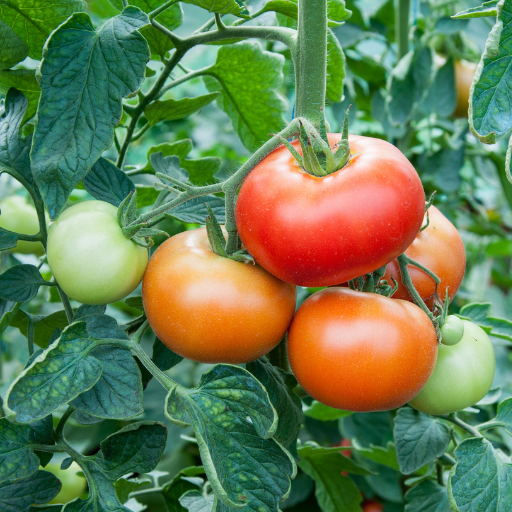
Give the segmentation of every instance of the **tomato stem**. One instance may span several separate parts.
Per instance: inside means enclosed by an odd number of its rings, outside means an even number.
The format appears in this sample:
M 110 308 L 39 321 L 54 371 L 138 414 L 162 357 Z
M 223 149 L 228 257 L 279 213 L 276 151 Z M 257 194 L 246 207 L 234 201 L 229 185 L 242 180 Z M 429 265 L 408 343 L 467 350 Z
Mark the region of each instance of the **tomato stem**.
M 407 54 L 409 50 L 409 27 L 410 5 L 410 0 L 395 0 L 395 35 L 397 46 L 397 60 L 399 60 Z
M 479 431 L 478 429 L 468 424 L 456 416 L 456 412 L 451 414 L 441 415 L 435 415 L 440 418 L 451 422 L 474 437 L 480 437 L 480 438 L 484 437 Z
M 75 410 L 76 409 L 72 406 L 68 406 L 68 407 L 59 421 L 55 430 L 55 439 L 59 439 L 63 438 L 63 431 L 67 421 L 74 412 Z
M 286 340 L 285 338 L 280 341 L 278 345 L 267 354 L 268 359 L 271 364 L 287 372 L 290 371 L 287 354 Z

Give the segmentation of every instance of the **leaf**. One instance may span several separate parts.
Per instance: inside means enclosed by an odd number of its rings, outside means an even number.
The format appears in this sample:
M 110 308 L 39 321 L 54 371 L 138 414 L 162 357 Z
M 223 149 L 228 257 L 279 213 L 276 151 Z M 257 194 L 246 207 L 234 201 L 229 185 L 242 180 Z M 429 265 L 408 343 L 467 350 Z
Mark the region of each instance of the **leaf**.
M 472 321 L 482 327 L 485 331 L 493 336 L 512 342 L 512 322 L 505 319 L 487 316 L 491 306 L 491 303 L 471 303 L 461 308 L 459 316 Z
M 448 496 L 450 500 L 454 500 L 459 512 L 479 512 L 483 510 L 495 512 L 507 512 L 512 502 L 512 465 L 502 461 L 489 441 L 484 438 L 471 438 L 463 441 L 457 448 L 455 452 L 457 463 L 454 471 L 450 476 L 448 486 Z
M 107 419 L 126 419 L 135 417 L 144 412 L 142 405 L 143 392 L 140 369 L 128 349 L 108 346 L 104 347 L 99 346 L 90 354 L 100 361 L 103 367 L 102 375 L 93 387 L 80 395 L 71 402 L 74 407 L 92 416 Z
M 234 0 L 182 0 L 186 3 L 198 6 L 210 12 L 221 14 L 225 15 L 230 14 L 241 17 L 242 14 L 246 13 L 246 9 L 242 7 Z
M 266 360 L 259 359 L 246 365 L 246 369 L 256 377 L 266 389 L 272 404 L 276 410 L 279 420 L 277 429 L 274 437 L 287 448 L 296 441 L 303 421 L 302 405 L 301 401 L 292 389 L 297 386 L 297 382 L 293 374 L 284 371 L 271 364 Z
M 446 425 L 428 415 L 412 410 L 414 409 L 404 407 L 399 409 L 395 417 L 394 434 L 397 457 L 401 472 L 404 474 L 411 474 L 441 455 L 446 451 L 451 439 L 450 432 L 450 428 Z
M 10 68 L 22 61 L 27 57 L 29 50 L 27 45 L 12 29 L 9 25 L 0 20 L 0 48 L 2 48 L 2 52 L 0 54 L 0 69 Z
M 162 371 L 166 371 L 173 367 L 184 359 L 182 357 L 172 351 L 167 347 L 156 337 L 153 346 L 153 350 L 152 359 L 156 366 Z
M 435 113 L 441 117 L 449 117 L 453 112 L 457 103 L 457 94 L 455 82 L 455 72 L 453 60 L 451 56 L 437 71 L 434 79 L 431 84 L 421 105 L 421 110 L 427 113 Z
M 131 179 L 123 172 L 107 159 L 100 157 L 82 181 L 85 188 L 94 198 L 111 204 L 118 207 L 121 203 L 131 192 L 135 190 L 135 186 Z
M 207 87 L 211 92 L 220 90 L 221 94 L 217 100 L 219 107 L 225 111 L 231 119 L 235 131 L 246 148 L 251 151 L 258 147 L 269 138 L 269 134 L 279 132 L 285 125 L 283 117 L 286 110 L 286 102 L 278 91 L 283 81 L 283 71 L 284 58 L 278 54 L 262 50 L 258 42 L 245 41 L 237 44 L 222 46 L 218 51 L 216 64 L 209 68 L 209 76 L 204 78 Z
M 386 446 L 388 442 L 392 440 L 393 430 L 393 424 L 391 415 L 387 412 L 379 412 L 375 413 L 355 413 L 343 419 L 343 426 L 345 435 L 351 439 L 355 437 L 362 446 L 368 447 L 372 445 L 379 446 Z
M 172 177 L 184 183 L 189 183 L 189 178 L 188 174 L 185 170 L 180 168 L 180 160 L 178 156 L 169 156 L 163 157 L 162 153 L 154 153 L 150 155 L 150 161 L 155 173 L 160 173 L 166 176 Z
M 456 191 L 459 189 L 461 182 L 459 171 L 462 167 L 464 163 L 465 153 L 465 146 L 461 143 L 458 148 L 454 149 L 445 148 L 440 150 L 433 154 L 429 154 L 425 151 L 419 156 L 418 163 L 419 169 L 430 177 L 435 180 L 435 184 L 442 190 L 447 193 Z
M 213 510 L 214 502 L 215 498 L 213 494 L 204 495 L 200 492 L 195 490 L 191 490 L 182 495 L 179 499 L 180 504 L 187 509 L 188 512 L 210 512 Z
M 298 4 L 297 0 L 271 0 L 264 5 L 264 12 L 268 12 L 272 11 L 289 17 L 295 20 L 298 18 Z M 346 9 L 344 0 L 328 0 L 328 26 L 337 26 L 341 25 L 343 21 L 349 19 L 352 13 L 350 10 Z
M 340 43 L 338 39 L 330 29 L 328 32 L 327 47 L 328 57 L 327 55 L 326 96 L 327 99 L 333 102 L 339 102 L 342 100 L 343 92 L 343 81 L 345 77 L 345 57 Z
M 30 146 L 27 140 L 21 138 L 20 132 L 23 119 L 28 106 L 28 100 L 23 94 L 15 89 L 9 89 L 6 95 L 4 106 L 0 111 L 0 171 L 4 171 L 8 173 L 16 172 L 22 175 L 29 184 L 33 183 L 29 157 Z
M 310 405 L 306 407 L 304 411 L 304 415 L 321 421 L 331 421 L 345 417 L 354 414 L 350 411 L 346 411 L 338 409 L 335 409 L 325 405 L 320 402 L 313 400 Z
M 471 132 L 482 142 L 487 143 L 494 143 L 503 137 L 512 127 L 512 113 L 510 107 L 510 97 L 509 84 L 511 79 L 512 49 L 512 6 L 510 2 L 503 0 L 497 4 L 497 20 L 488 37 L 480 63 L 476 71 L 470 91 L 469 114 L 468 114 Z
M 508 398 L 500 403 L 498 405 L 496 417 L 493 419 L 478 426 L 479 429 L 485 429 L 498 427 L 502 427 L 512 436 L 512 398 Z
M 0 275 L 0 298 L 10 301 L 17 302 L 28 302 L 36 295 L 41 285 L 48 285 L 47 281 L 44 280 L 36 266 L 26 264 L 13 266 Z
M 450 512 L 446 487 L 440 485 L 430 480 L 425 480 L 408 491 L 405 496 L 406 502 L 405 512 Z
M 87 323 L 80 321 L 69 326 L 63 331 L 59 339 L 53 343 L 28 366 L 12 383 L 7 393 L 4 408 L 8 417 L 12 416 L 17 422 L 28 423 L 44 417 L 53 412 L 59 407 L 67 403 L 94 386 L 101 376 L 103 368 L 102 362 L 92 354 L 94 349 L 115 336 L 120 337 L 126 336 L 123 332 L 108 325 L 102 325 L 98 322 Z
M 6 233 L 0 232 L 0 251 L 9 249 L 13 248 L 17 246 L 18 238 L 17 236 Z
M 0 19 L 11 27 L 16 34 L 30 47 L 29 56 L 36 60 L 40 60 L 43 46 L 53 30 L 66 20 L 73 13 L 86 10 L 86 3 L 82 0 L 53 0 L 50 2 L 43 0 L 18 0 L 14 1 L 0 0 Z
M 456 14 L 452 16 L 452 18 L 459 19 L 471 18 L 484 17 L 493 17 L 497 16 L 497 8 L 498 0 L 493 0 L 491 1 L 483 2 L 483 4 L 479 6 L 467 9 Z
M 4 331 L 18 311 L 20 306 L 20 304 L 0 299 L 0 335 Z
M 60 492 L 62 485 L 56 476 L 46 471 L 38 471 L 29 477 L 0 485 L 0 510 L 7 512 L 24 512 L 28 510 L 31 505 L 37 505 L 46 503 L 53 499 Z
M 62 331 L 68 324 L 67 318 L 64 309 L 53 313 L 37 321 L 35 325 L 34 337 L 34 341 L 40 348 L 47 348 L 53 333 L 57 330 Z M 26 337 L 28 332 L 28 324 L 29 322 L 27 314 L 21 310 L 17 312 L 10 325 L 19 329 L 22 334 Z
M 55 218 L 63 208 L 72 190 L 113 141 L 114 129 L 122 115 L 122 98 L 136 91 L 144 81 L 146 64 L 149 58 L 148 45 L 137 30 L 148 23 L 148 17 L 136 7 L 129 6 L 119 15 L 112 18 L 96 30 L 87 14 L 83 13 L 74 14 L 53 33 L 45 48 L 41 69 L 41 96 L 31 155 L 33 173 L 51 217 Z
M 192 478 L 196 475 L 204 474 L 204 468 L 193 466 L 180 471 L 171 481 L 165 484 L 162 490 L 162 495 L 168 511 L 171 512 L 187 512 L 179 502 L 179 498 L 189 490 L 198 490 L 198 483 Z
M 175 388 L 170 391 L 166 403 L 166 414 L 170 420 L 179 425 L 184 425 L 184 411 L 188 414 L 194 429 L 201 457 L 207 477 L 218 499 L 222 504 L 220 510 L 245 504 L 248 511 L 260 512 L 277 512 L 279 503 L 290 491 L 290 480 L 295 474 L 294 463 L 289 454 L 271 437 L 277 426 L 277 417 L 264 388 L 250 373 L 239 367 L 227 365 L 217 365 L 202 376 L 198 388 L 194 389 Z
M 355 467 L 355 463 L 339 453 L 339 449 L 315 447 L 307 445 L 298 449 L 300 458 L 300 468 L 315 481 L 315 494 L 322 512 L 349 512 L 357 510 L 362 498 L 360 491 L 351 479 L 341 474 L 342 471 L 347 471 L 346 467 L 350 464 Z M 360 474 L 367 474 L 362 469 Z
M 36 112 L 40 93 L 40 87 L 35 77 L 35 71 L 26 69 L 8 69 L 0 71 L 0 92 L 6 93 L 12 87 L 20 91 L 28 100 L 28 106 L 23 119 L 24 122 L 33 117 Z
M 353 442 L 354 448 L 357 452 L 366 458 L 374 462 L 388 467 L 395 470 L 399 471 L 399 466 L 397 458 L 397 454 L 393 443 L 388 442 L 386 448 L 381 447 L 379 446 L 371 445 L 367 448 L 361 447 L 355 439 Z
M 168 216 L 173 217 L 183 222 L 187 223 L 200 224 L 204 225 L 206 216 L 208 216 L 208 212 L 204 203 L 208 203 L 212 209 L 220 224 L 225 224 L 225 202 L 223 198 L 210 195 L 192 199 L 165 213 Z
M 215 92 L 192 98 L 185 98 L 178 100 L 171 99 L 160 101 L 155 101 L 149 104 L 144 110 L 144 114 L 152 126 L 162 121 L 169 121 L 183 119 L 196 112 L 213 101 L 217 97 L 219 93 Z

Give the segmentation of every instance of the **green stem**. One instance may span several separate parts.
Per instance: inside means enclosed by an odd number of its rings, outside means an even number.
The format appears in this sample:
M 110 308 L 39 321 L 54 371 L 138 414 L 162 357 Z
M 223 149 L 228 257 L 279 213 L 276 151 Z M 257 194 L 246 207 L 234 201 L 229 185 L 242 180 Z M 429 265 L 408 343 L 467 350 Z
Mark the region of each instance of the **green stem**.
M 71 324 L 73 320 L 74 313 L 68 297 L 64 292 L 56 281 L 55 280 L 55 284 L 59 293 L 61 300 L 63 304 L 66 315 L 67 320 L 69 324 Z
M 175 4 L 179 0 L 169 0 L 156 9 L 152 11 L 148 14 L 149 19 L 152 20 L 162 12 L 170 7 Z
M 441 281 L 439 277 L 432 271 L 423 265 L 408 257 L 407 257 L 409 264 L 416 267 L 424 272 L 430 277 L 433 279 L 436 284 L 440 284 Z
M 286 339 L 282 339 L 278 345 L 267 354 L 267 358 L 271 364 L 285 371 L 289 372 L 289 367 L 287 355 Z
M 221 16 L 219 13 L 215 13 L 215 22 L 218 30 L 224 30 L 227 28 L 223 21 Z
M 410 0 L 395 0 L 395 35 L 397 46 L 397 60 L 399 60 L 407 54 L 409 50 L 409 26 L 410 4 Z
M 438 458 L 443 464 L 452 466 L 456 464 L 456 460 L 448 454 L 446 453 L 444 453 Z
M 202 76 L 206 74 L 211 70 L 213 66 L 207 66 L 207 67 L 200 69 L 196 71 L 192 71 L 184 75 L 162 88 L 158 96 L 159 97 L 163 96 L 167 91 L 177 86 L 194 78 Z
M 51 453 L 62 453 L 66 451 L 62 446 L 56 445 L 35 444 L 31 444 L 30 447 L 33 451 L 39 451 Z
M 327 0 L 299 0 L 297 43 L 297 53 L 295 61 L 295 72 L 296 94 L 295 113 L 296 117 L 302 117 L 308 119 L 319 130 L 325 104 L 326 81 L 327 43 L 328 20 L 327 15 Z
M 28 351 L 30 357 L 34 352 L 34 341 L 35 323 L 31 316 L 29 316 L 28 319 L 27 337 L 28 343 Z
M 468 424 L 457 417 L 455 413 L 447 415 L 436 415 L 440 418 L 451 422 L 474 437 L 478 437 L 482 438 L 483 436 L 478 430 L 478 429 Z
M 74 413 L 75 409 L 74 407 L 70 406 L 69 405 L 67 409 L 65 412 L 59 421 L 59 422 L 55 430 L 55 438 L 58 440 L 63 438 L 63 431 L 67 421 L 72 414 Z
M 138 358 L 145 367 L 160 383 L 164 388 L 168 391 L 177 386 L 179 386 L 174 380 L 169 377 L 157 367 L 151 359 L 146 353 L 143 349 L 138 342 L 132 340 L 132 342 L 130 345 L 132 353 Z

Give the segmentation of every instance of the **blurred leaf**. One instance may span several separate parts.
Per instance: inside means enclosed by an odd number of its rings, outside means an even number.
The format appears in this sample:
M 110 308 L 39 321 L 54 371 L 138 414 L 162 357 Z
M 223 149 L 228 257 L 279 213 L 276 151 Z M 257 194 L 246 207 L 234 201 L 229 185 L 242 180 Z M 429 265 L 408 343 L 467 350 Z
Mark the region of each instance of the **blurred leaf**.
M 12 29 L 9 25 L 0 20 L 0 46 L 3 50 L 0 54 L 0 69 L 10 68 L 22 61 L 26 58 L 29 52 L 29 47 Z
M 372 445 L 368 448 L 360 447 L 356 440 L 354 443 L 354 449 L 360 454 L 366 458 L 374 462 L 399 471 L 399 466 L 395 447 L 393 443 L 388 442 L 386 448 L 378 446 Z
M 496 417 L 480 425 L 478 429 L 486 429 L 491 428 L 502 427 L 512 436 L 512 398 L 509 398 L 501 402 L 498 406 Z
M 437 70 L 434 80 L 433 80 L 421 105 L 421 110 L 426 113 L 435 113 L 441 117 L 449 117 L 453 112 L 456 106 L 457 100 L 457 93 L 455 81 L 455 71 L 452 57 L 450 58 Z
M 0 335 L 4 331 L 7 326 L 11 323 L 11 321 L 16 314 L 21 304 L 0 299 Z
M 17 246 L 18 238 L 17 236 L 6 233 L 0 232 L 0 251 L 9 249 L 13 248 Z
M 41 319 L 39 319 L 35 325 L 34 341 L 40 348 L 47 348 L 51 337 L 56 329 L 63 330 L 68 324 L 67 318 L 64 309 L 53 313 Z M 26 338 L 28 330 L 28 316 L 24 311 L 19 310 L 11 323 L 12 326 L 18 328 Z
M 160 101 L 158 100 L 151 103 L 144 109 L 144 114 L 148 120 L 152 125 L 162 121 L 171 121 L 185 118 L 199 110 L 210 103 L 219 95 L 218 91 L 193 98 L 185 98 L 177 100 L 170 99 Z
M 304 415 L 311 417 L 318 420 L 325 421 L 330 421 L 345 417 L 354 414 L 350 411 L 346 411 L 329 407 L 315 400 L 313 400 L 311 404 L 304 410 Z
M 45 49 L 41 69 L 41 98 L 31 155 L 34 176 L 52 219 L 59 214 L 76 184 L 84 178 L 90 168 L 113 142 L 114 130 L 122 115 L 122 98 L 136 91 L 143 82 L 149 54 L 147 43 L 137 30 L 148 23 L 148 17 L 136 7 L 129 6 L 119 15 L 111 19 L 98 29 L 94 28 L 88 15 L 84 13 L 74 14 L 54 32 Z M 112 56 L 112 60 L 103 54 L 107 47 Z
M 335 102 L 339 102 L 342 100 L 343 92 L 343 80 L 345 77 L 345 56 L 339 41 L 330 29 L 328 32 L 327 47 L 328 56 L 327 59 L 327 72 L 326 79 L 327 83 L 326 87 L 326 99 Z
M 460 171 L 464 163 L 465 148 L 462 143 L 457 149 L 444 148 L 431 155 L 426 150 L 418 157 L 418 166 L 419 170 L 435 181 L 435 185 L 445 192 L 448 193 L 457 191 L 460 187 L 461 182 Z
M 297 0 L 270 0 L 263 6 L 264 12 L 275 12 L 279 14 L 287 16 L 295 20 L 298 18 L 298 4 Z M 352 15 L 351 11 L 345 8 L 345 0 L 328 0 L 328 22 L 329 26 L 339 26 Z
M 258 42 L 246 41 L 237 44 L 222 46 L 218 51 L 216 64 L 208 69 L 208 76 L 204 78 L 207 87 L 211 92 L 220 90 L 221 94 L 217 100 L 219 107 L 225 111 L 231 119 L 235 131 L 246 148 L 251 151 L 258 147 L 269 138 L 269 134 L 278 132 L 284 128 L 285 124 L 283 117 L 286 110 L 286 102 L 278 91 L 283 81 L 283 70 L 284 59 L 281 55 L 263 50 Z
M 33 117 L 36 112 L 40 93 L 40 87 L 35 77 L 35 71 L 27 69 L 8 69 L 0 71 L 0 92 L 6 93 L 12 87 L 13 87 L 22 92 L 28 100 L 28 107 L 24 116 L 24 122 Z
M 399 409 L 395 417 L 394 435 L 396 448 L 397 457 L 401 472 L 404 474 L 411 474 L 438 457 L 446 451 L 451 439 L 449 427 L 443 423 L 430 416 L 414 410 L 408 407 L 404 407 Z
M 179 499 L 182 495 L 188 491 L 198 489 L 198 485 L 190 478 L 196 475 L 204 474 L 204 469 L 201 467 L 189 467 L 179 472 L 170 482 L 166 483 L 162 490 L 162 493 L 168 512 L 186 512 L 186 509 L 180 504 Z
M 177 354 L 172 351 L 167 347 L 156 337 L 153 346 L 153 350 L 152 359 L 156 366 L 162 371 L 166 371 L 173 367 L 182 361 L 183 357 Z
M 512 322 L 505 319 L 487 316 L 491 306 L 491 303 L 472 303 L 464 306 L 460 310 L 459 315 L 477 324 L 493 336 L 512 342 Z
M 456 34 L 462 30 L 465 30 L 468 26 L 469 21 L 460 17 L 457 19 L 454 17 L 441 17 L 436 21 L 435 28 L 436 31 L 446 35 Z
M 462 18 L 462 19 L 466 18 L 489 17 L 495 17 L 497 14 L 497 8 L 498 0 L 492 0 L 490 1 L 485 1 L 482 5 L 464 10 L 452 16 L 453 19 Z
M 247 10 L 242 6 L 241 6 L 234 0 L 182 0 L 186 3 L 198 6 L 210 12 L 226 15 L 229 14 L 239 16 L 247 14 Z
M 431 480 L 427 480 L 420 483 L 408 491 L 405 496 L 407 504 L 405 510 L 407 512 L 450 512 L 446 487 L 439 485 Z
M 17 302 L 28 302 L 36 295 L 41 285 L 48 285 L 47 281 L 43 279 L 37 267 L 27 264 L 17 265 L 10 268 L 0 275 L 0 298 L 8 301 Z
M 363 447 L 368 447 L 372 445 L 379 446 L 386 446 L 388 442 L 393 440 L 393 425 L 391 415 L 387 412 L 378 412 L 374 413 L 355 413 L 343 419 L 344 433 L 346 437 L 356 438 Z
M 205 496 L 204 494 L 200 492 L 195 490 L 188 491 L 178 499 L 182 506 L 186 508 L 188 512 L 210 512 L 213 510 L 214 500 L 215 498 L 213 494 L 209 494 Z

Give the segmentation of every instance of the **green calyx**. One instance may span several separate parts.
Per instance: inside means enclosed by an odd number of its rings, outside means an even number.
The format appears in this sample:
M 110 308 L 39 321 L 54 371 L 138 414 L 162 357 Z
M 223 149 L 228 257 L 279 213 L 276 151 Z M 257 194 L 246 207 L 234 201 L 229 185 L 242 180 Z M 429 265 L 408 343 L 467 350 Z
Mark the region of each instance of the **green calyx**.
M 376 293 L 390 298 L 396 291 L 398 287 L 397 281 L 392 276 L 391 278 L 393 282 L 393 287 L 385 280 L 381 280 L 385 274 L 387 265 L 385 265 L 373 272 L 349 281 L 349 287 L 353 290 L 357 290 L 369 293 Z
M 324 117 L 322 112 L 320 127 L 319 131 L 308 121 L 302 118 L 299 119 L 300 133 L 298 137 L 302 152 L 302 156 L 285 138 L 279 137 L 281 141 L 292 154 L 297 162 L 305 172 L 314 176 L 323 177 L 333 173 L 345 166 L 349 159 L 350 155 L 350 149 L 348 141 L 348 119 L 349 107 L 345 113 L 344 123 L 341 141 L 332 148 L 329 144 L 326 130 Z

